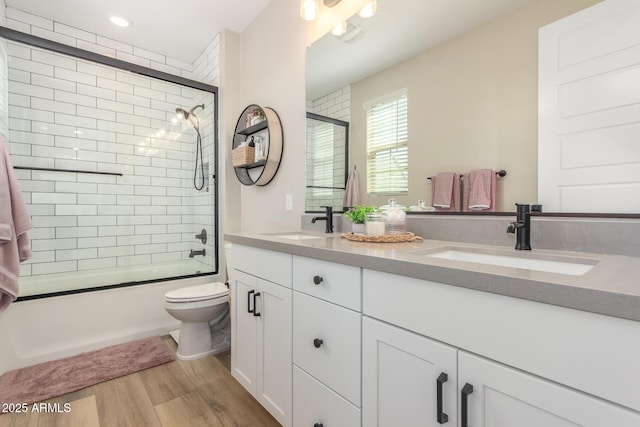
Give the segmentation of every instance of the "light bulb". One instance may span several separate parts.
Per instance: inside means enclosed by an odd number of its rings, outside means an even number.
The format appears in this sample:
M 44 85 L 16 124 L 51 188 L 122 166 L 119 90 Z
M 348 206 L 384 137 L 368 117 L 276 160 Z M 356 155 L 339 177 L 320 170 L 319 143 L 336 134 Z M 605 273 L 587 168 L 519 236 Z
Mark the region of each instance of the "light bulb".
M 316 19 L 319 8 L 318 0 L 301 0 L 300 9 L 300 13 L 302 18 L 308 21 L 312 21 Z
M 115 25 L 121 27 L 127 27 L 131 26 L 131 21 L 128 19 L 124 17 L 120 16 L 112 16 L 111 18 L 110 16 L 110 21 Z
M 377 5 L 375 0 L 373 1 L 372 1 L 367 4 L 360 10 L 359 15 L 364 18 L 368 18 L 374 16 L 376 12 L 377 8 Z
M 341 36 L 346 33 L 347 29 L 347 25 L 346 21 L 344 21 L 334 27 L 332 31 L 332 34 L 336 36 Z

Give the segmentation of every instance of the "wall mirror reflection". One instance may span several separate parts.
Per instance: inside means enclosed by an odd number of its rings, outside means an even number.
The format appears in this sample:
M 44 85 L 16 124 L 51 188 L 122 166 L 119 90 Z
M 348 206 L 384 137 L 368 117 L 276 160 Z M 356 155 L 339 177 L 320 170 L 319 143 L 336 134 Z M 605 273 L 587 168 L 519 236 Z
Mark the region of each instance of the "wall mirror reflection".
M 305 212 L 317 212 L 324 211 L 324 206 L 331 206 L 336 211 L 342 211 L 347 178 L 349 122 L 313 113 L 307 113 L 306 122 L 306 173 Z
M 389 196 L 385 194 L 370 194 L 366 181 L 367 159 L 367 107 L 372 101 L 402 91 L 407 93 L 408 153 L 407 175 L 409 184 L 406 193 L 393 196 L 405 206 L 416 205 L 418 200 L 432 201 L 432 184 L 428 178 L 443 172 L 466 173 L 475 169 L 507 170 L 507 176 L 496 179 L 496 211 L 513 212 L 515 203 L 539 203 L 538 172 L 541 165 L 538 156 L 538 29 L 596 4 L 600 0 L 494 0 L 479 2 L 472 0 L 433 1 L 415 0 L 377 0 L 377 14 L 369 19 L 355 15 L 346 22 L 346 33 L 339 35 L 329 33 L 312 44 L 307 52 L 306 78 L 308 111 L 317 112 L 322 109 L 327 116 L 338 115 L 340 119 L 350 123 L 349 167 L 360 170 L 362 204 L 385 205 Z M 571 212 L 635 212 L 639 210 L 616 210 L 594 199 L 581 201 Z M 562 206 L 552 211 L 563 212 Z

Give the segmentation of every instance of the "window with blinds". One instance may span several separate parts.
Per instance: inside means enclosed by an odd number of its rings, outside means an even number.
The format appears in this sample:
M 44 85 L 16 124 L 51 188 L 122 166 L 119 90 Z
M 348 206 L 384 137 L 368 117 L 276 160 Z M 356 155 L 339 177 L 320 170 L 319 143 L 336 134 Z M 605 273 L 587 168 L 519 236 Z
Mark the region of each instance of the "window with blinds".
M 380 99 L 372 101 L 364 105 L 366 111 L 367 141 L 367 193 L 373 195 L 406 194 L 408 190 L 408 142 L 407 119 L 408 111 L 406 89 Z

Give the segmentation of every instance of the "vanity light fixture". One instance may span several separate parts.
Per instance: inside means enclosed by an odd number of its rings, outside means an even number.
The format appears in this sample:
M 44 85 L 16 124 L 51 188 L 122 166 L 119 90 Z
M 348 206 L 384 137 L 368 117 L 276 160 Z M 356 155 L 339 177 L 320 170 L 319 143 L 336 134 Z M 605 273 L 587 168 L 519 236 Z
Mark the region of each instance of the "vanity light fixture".
M 374 0 L 368 3 L 360 10 L 359 15 L 364 18 L 369 18 L 375 15 L 377 8 L 376 0 Z
M 312 21 L 316 19 L 319 13 L 319 0 L 300 0 L 300 14 L 302 18 L 308 21 Z M 323 5 L 330 8 L 336 5 L 342 1 L 340 0 L 323 0 Z
M 300 15 L 304 20 L 311 21 L 315 20 L 318 14 L 319 10 L 319 5 L 318 0 L 301 0 L 300 7 Z
M 110 17 L 110 21 L 115 25 L 121 27 L 128 27 L 132 25 L 132 22 L 128 19 L 124 17 L 115 15 Z
M 331 32 L 334 36 L 339 36 L 337 37 L 344 35 L 347 31 L 347 21 L 343 21 L 337 25 L 333 28 Z

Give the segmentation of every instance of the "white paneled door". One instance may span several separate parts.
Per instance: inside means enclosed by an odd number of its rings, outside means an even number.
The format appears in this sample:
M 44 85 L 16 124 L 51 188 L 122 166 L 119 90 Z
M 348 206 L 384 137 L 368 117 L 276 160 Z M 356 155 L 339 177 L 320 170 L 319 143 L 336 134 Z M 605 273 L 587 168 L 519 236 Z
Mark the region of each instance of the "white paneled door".
M 545 211 L 582 212 L 640 212 L 640 2 L 636 0 L 607 0 L 540 29 L 539 36 L 539 73 L 538 198 Z

